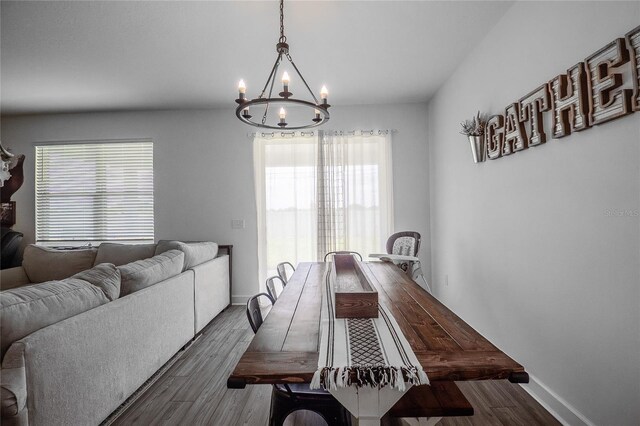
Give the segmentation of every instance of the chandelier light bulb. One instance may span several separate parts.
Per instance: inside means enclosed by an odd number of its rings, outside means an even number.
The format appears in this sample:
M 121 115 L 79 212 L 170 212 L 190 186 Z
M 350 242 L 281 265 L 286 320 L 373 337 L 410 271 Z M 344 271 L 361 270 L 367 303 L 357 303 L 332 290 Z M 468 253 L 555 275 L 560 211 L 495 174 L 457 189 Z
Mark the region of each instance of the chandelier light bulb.
M 281 108 L 279 112 L 279 115 L 280 119 L 285 119 L 286 117 L 286 112 L 284 108 Z
M 320 92 L 321 99 L 326 100 L 328 96 L 328 91 L 326 87 L 326 86 L 323 85 Z
M 290 79 L 289 75 L 287 71 L 284 71 L 284 72 L 282 76 L 282 83 L 286 86 L 288 86 L 289 85 Z
M 240 94 L 245 94 L 246 92 L 246 87 L 245 83 L 243 79 L 242 79 L 239 81 L 238 88 Z

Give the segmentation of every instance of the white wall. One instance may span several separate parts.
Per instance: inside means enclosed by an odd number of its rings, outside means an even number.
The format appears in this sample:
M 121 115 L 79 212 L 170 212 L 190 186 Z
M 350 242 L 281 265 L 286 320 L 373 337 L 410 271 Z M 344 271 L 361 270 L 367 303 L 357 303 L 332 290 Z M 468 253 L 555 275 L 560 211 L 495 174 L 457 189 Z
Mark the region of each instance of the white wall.
M 570 424 L 636 425 L 640 418 L 640 217 L 609 217 L 606 210 L 631 210 L 637 213 L 640 208 L 640 113 L 635 114 L 511 156 L 482 164 L 473 164 L 467 139 L 458 133 L 459 123 L 479 110 L 494 114 L 503 112 L 503 108 L 638 25 L 640 21 L 640 2 L 516 2 L 428 104 L 430 158 L 432 253 L 433 279 L 437 296 L 485 336 L 525 366 L 536 380 L 529 387 Z
M 27 243 L 34 241 L 34 142 L 41 141 L 153 138 L 154 144 L 156 239 L 210 240 L 234 245 L 234 301 L 239 302 L 258 291 L 257 272 L 257 242 L 255 204 L 253 184 L 252 141 L 245 135 L 254 129 L 241 124 L 235 117 L 234 108 L 222 110 L 133 112 L 2 117 L 1 136 L 4 146 L 12 148 L 15 153 L 26 153 L 24 186 L 12 197 L 17 203 L 18 220 L 15 229 L 24 232 Z M 427 149 L 426 140 L 426 105 L 389 105 L 381 106 L 333 107 L 332 121 L 324 127 L 339 130 L 385 128 L 397 129 L 393 136 L 395 195 L 395 225 L 397 230 L 416 230 L 422 233 L 425 241 L 421 253 L 427 273 L 430 263 L 429 238 Z M 245 219 L 246 229 L 231 230 L 231 219 Z

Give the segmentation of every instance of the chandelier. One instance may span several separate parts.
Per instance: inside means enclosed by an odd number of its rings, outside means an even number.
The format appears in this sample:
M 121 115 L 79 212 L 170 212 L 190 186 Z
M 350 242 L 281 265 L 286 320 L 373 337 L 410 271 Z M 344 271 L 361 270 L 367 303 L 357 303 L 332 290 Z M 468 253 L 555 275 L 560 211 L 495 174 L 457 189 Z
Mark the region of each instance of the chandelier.
M 249 100 L 246 97 L 246 85 L 241 79 L 238 86 L 239 96 L 235 101 L 239 104 L 236 110 L 236 116 L 243 122 L 253 126 L 270 129 L 289 129 L 293 130 L 310 128 L 318 126 L 329 120 L 330 116 L 328 110 L 330 106 L 327 101 L 328 91 L 324 85 L 321 90 L 320 95 L 321 101 L 319 102 L 295 64 L 292 59 L 284 32 L 284 13 L 283 0 L 280 0 L 280 37 L 276 47 L 278 56 L 261 93 L 257 98 Z M 281 80 L 282 84 L 282 91 L 278 93 L 278 97 L 272 96 L 279 68 L 284 58 L 286 58 L 310 94 L 313 101 L 295 98 L 289 89 L 290 77 L 287 71 L 283 72 Z M 259 121 L 253 119 L 251 113 L 254 109 L 263 114 Z M 287 114 L 293 124 L 287 123 Z M 280 107 L 276 118 L 276 107 Z

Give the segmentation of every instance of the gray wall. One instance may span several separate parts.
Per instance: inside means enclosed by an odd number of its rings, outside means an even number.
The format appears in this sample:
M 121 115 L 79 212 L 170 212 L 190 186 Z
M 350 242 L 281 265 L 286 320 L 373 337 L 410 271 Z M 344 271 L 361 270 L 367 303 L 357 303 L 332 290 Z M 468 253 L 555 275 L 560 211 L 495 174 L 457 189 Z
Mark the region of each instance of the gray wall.
M 473 164 L 467 139 L 458 133 L 460 121 L 475 114 L 476 110 L 499 114 L 508 105 L 638 25 L 640 21 L 640 2 L 516 2 L 428 104 L 430 160 L 432 252 L 433 282 L 438 297 L 484 335 L 524 365 L 535 378 L 529 388 L 571 424 L 636 425 L 640 417 L 640 239 L 640 113 L 500 159 L 482 164 Z M 615 210 L 632 210 L 631 216 L 615 217 L 606 213 Z
M 243 298 L 258 291 L 256 219 L 253 176 L 252 141 L 245 135 L 254 129 L 243 125 L 235 118 L 233 108 L 226 110 L 136 112 L 2 117 L 1 129 L 3 145 L 26 155 L 24 186 L 12 197 L 17 203 L 18 220 L 15 228 L 25 233 L 27 242 L 34 241 L 34 142 L 41 141 L 152 138 L 154 142 L 155 193 L 155 226 L 157 239 L 210 240 L 234 245 L 234 301 L 241 302 Z M 422 233 L 426 242 L 420 252 L 428 273 L 430 264 L 429 237 L 427 148 L 426 141 L 426 105 L 382 105 L 382 106 L 332 107 L 332 122 L 325 127 L 338 130 L 382 128 L 398 129 L 393 136 L 393 157 L 395 196 L 395 226 L 397 230 L 416 230 Z M 231 230 L 231 219 L 245 219 L 246 229 Z

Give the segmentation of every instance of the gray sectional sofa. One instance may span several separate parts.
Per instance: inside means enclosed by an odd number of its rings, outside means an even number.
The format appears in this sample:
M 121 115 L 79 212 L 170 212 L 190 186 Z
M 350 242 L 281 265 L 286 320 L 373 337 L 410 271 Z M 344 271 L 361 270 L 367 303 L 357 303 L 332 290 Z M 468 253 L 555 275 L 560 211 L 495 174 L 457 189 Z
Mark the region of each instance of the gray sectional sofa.
M 228 255 L 218 256 L 215 243 L 182 243 L 174 241 L 162 241 L 152 245 L 128 245 L 102 244 L 98 249 L 61 251 L 31 245 L 25 249 L 23 266 L 2 271 L 0 297 L 2 328 L 1 408 L 3 425 L 96 425 L 107 417 L 213 319 L 230 304 Z

